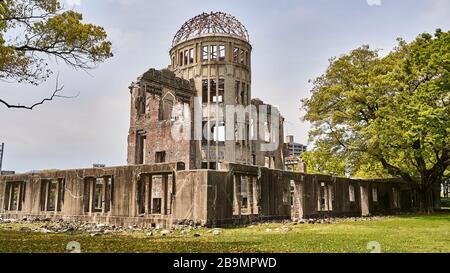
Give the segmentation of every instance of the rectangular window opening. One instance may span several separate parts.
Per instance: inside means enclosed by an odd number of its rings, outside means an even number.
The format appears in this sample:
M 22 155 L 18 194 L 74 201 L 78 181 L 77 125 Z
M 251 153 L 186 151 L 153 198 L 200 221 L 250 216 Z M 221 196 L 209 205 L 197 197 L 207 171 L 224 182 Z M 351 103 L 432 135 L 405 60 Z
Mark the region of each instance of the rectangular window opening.
M 212 45 L 211 48 L 210 60 L 213 61 L 217 61 L 217 47 L 216 45 Z
M 84 182 L 84 192 L 83 196 L 84 200 L 85 212 L 103 212 L 101 213 L 109 212 L 113 203 L 113 177 L 109 176 L 97 178 L 86 178 Z
M 202 101 L 203 103 L 207 103 L 208 101 L 208 80 L 202 80 Z
M 203 46 L 202 49 L 202 61 L 208 61 L 208 46 Z
M 184 65 L 188 65 L 189 63 L 189 51 L 187 50 L 185 51 L 184 52 Z
M 373 189 L 372 187 L 372 196 L 373 202 L 378 202 L 378 190 L 375 186 Z
M 152 214 L 161 214 L 161 209 L 162 199 L 160 198 L 153 198 L 152 201 Z
M 355 189 L 354 185 L 349 185 L 349 201 L 351 202 L 355 202 Z
M 224 142 L 225 140 L 225 123 L 223 122 L 219 122 L 219 124 L 217 127 L 215 123 L 212 128 L 213 128 L 212 132 L 214 137 L 214 141 L 217 142 Z
M 194 49 L 189 49 L 189 64 L 193 64 L 194 62 Z
M 210 82 L 210 86 L 209 84 L 210 90 L 210 102 L 215 102 L 216 99 L 217 101 L 217 81 L 215 79 L 211 79 Z
M 180 52 L 179 55 L 179 66 L 183 66 L 183 52 Z
M 159 151 L 161 152 L 156 152 L 155 155 L 155 163 L 162 163 L 166 162 L 166 152 L 164 151 Z
M 219 47 L 219 61 L 225 61 L 225 46 L 221 45 Z
M 234 63 L 238 63 L 239 61 L 239 53 L 240 49 L 236 47 L 233 50 L 233 61 Z
M 21 182 L 7 182 L 5 186 L 5 188 L 4 209 L 7 211 L 22 211 L 23 204 L 25 200 L 25 189 L 26 185 L 24 182 L 20 181 Z
M 223 102 L 224 94 L 225 84 L 224 79 L 219 79 L 218 94 L 216 97 L 215 93 L 212 100 L 212 102 L 221 103 Z M 212 91 L 211 95 L 213 93 Z

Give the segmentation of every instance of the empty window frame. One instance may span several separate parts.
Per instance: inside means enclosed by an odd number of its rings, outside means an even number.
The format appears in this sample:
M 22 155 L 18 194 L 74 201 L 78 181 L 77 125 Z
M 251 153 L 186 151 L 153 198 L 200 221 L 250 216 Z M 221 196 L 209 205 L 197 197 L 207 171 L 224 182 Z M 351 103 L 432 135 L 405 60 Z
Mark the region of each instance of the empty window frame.
M 137 208 L 138 214 L 142 215 L 147 214 L 170 214 L 172 205 L 172 198 L 169 196 L 172 196 L 174 183 L 174 176 L 171 174 L 142 174 L 139 179 L 137 183 Z
M 355 186 L 351 184 L 349 186 L 349 202 L 355 202 Z
M 184 65 L 188 65 L 189 63 L 189 52 L 190 51 L 186 50 L 184 52 Z
M 152 198 L 152 214 L 161 214 L 162 210 L 162 199 L 160 198 Z
M 150 180 L 149 203 L 150 206 L 148 211 L 152 214 L 161 214 L 166 215 L 171 213 L 172 203 L 172 199 L 171 197 L 173 193 L 174 177 L 172 174 L 159 174 L 155 175 L 152 175 Z
M 247 105 L 250 105 L 251 103 L 250 88 L 250 84 L 247 84 L 246 87 L 246 93 L 247 101 Z
M 113 203 L 113 177 L 109 176 L 97 178 L 86 178 L 84 182 L 84 196 L 83 194 L 85 212 L 100 212 L 105 213 L 110 211 L 111 206 Z
M 210 102 L 217 102 L 214 100 L 217 100 L 217 91 L 218 93 L 217 86 L 217 81 L 215 79 L 211 79 L 210 82 L 209 86 L 210 90 Z
M 240 49 L 236 47 L 233 50 L 233 61 L 234 63 L 238 63 L 239 61 L 239 55 Z
M 140 132 L 138 132 L 136 137 L 137 142 L 136 149 L 136 164 L 145 164 L 146 162 L 146 135 Z
M 155 163 L 162 163 L 166 162 L 166 152 L 164 151 L 159 151 L 161 152 L 156 152 L 155 155 Z
M 394 208 L 398 208 L 400 207 L 399 200 L 399 192 L 397 188 L 393 188 L 392 190 L 393 194 L 393 206 Z
M 257 178 L 252 176 L 236 174 L 234 176 L 234 182 L 233 205 L 233 215 L 245 215 L 258 214 L 258 192 L 256 184 L 257 184 Z
M 138 96 L 136 99 L 136 106 L 138 114 L 139 115 L 144 115 L 146 112 L 146 99 L 145 94 L 142 96 Z
M 208 101 L 208 80 L 202 80 L 202 101 L 203 103 L 207 103 Z
M 211 49 L 210 54 L 210 60 L 213 61 L 217 61 L 218 47 L 217 45 L 212 45 L 210 49 Z
M 189 49 L 189 64 L 193 64 L 194 62 L 194 57 L 195 59 L 194 54 L 194 49 L 190 48 L 192 49 Z
M 239 53 L 239 63 L 241 64 L 245 64 L 245 52 L 244 50 L 240 50 Z
M 240 95 L 241 97 L 241 103 L 244 104 L 246 103 L 246 91 L 245 93 L 246 87 L 246 83 L 242 82 L 242 86 Z
M 372 198 L 373 202 L 378 202 L 378 191 L 377 187 L 373 187 L 372 190 Z
M 236 104 L 238 104 L 241 102 L 239 101 L 240 95 L 240 88 L 241 84 L 240 81 L 235 81 L 235 90 Z
M 334 193 L 334 185 L 331 183 L 324 182 L 320 182 L 319 184 L 318 197 L 318 211 L 333 211 Z
M 271 130 L 269 122 L 265 121 L 267 122 L 264 122 L 264 140 L 266 143 L 270 143 L 271 141 Z
M 219 47 L 219 61 L 225 61 L 226 54 L 225 50 L 225 46 L 221 45 Z
M 52 180 L 41 180 L 40 203 L 40 207 L 41 211 L 61 211 L 64 200 L 65 188 L 65 183 L 64 179 L 56 179 Z
M 24 182 L 20 181 L 21 182 L 6 182 L 5 187 L 4 208 L 7 211 L 22 211 L 24 200 L 25 202 L 25 195 L 26 185 Z
M 102 178 L 98 178 L 96 179 L 95 180 L 94 186 L 93 201 L 93 210 L 96 211 L 102 211 L 102 210 L 104 207 L 105 203 L 104 184 L 104 179 Z
M 146 186 L 147 182 L 147 176 L 143 176 L 143 174 L 137 182 L 137 200 L 138 214 L 145 214 L 146 212 L 146 200 L 147 190 Z
M 218 91 L 217 97 L 216 95 L 216 91 L 215 89 L 211 89 L 212 102 L 221 103 L 222 103 L 224 99 L 224 95 L 225 83 L 224 79 L 219 79 L 219 83 L 217 93 Z M 211 87 L 214 88 L 215 88 L 215 81 L 213 80 Z
M 209 140 L 210 140 L 210 136 L 211 134 L 209 129 L 211 129 L 207 127 L 212 125 L 206 121 L 202 121 L 202 145 L 207 145 Z
M 266 156 L 264 157 L 265 161 L 265 167 L 267 168 L 271 168 L 270 162 L 271 163 L 270 157 Z
M 202 61 L 208 61 L 208 52 L 209 54 L 208 49 L 209 47 L 207 46 L 203 46 L 202 49 Z
M 249 207 L 249 177 L 245 176 L 241 176 L 240 183 L 241 181 L 240 188 L 241 204 L 241 208 L 246 209 Z
M 213 138 L 214 142 L 224 142 L 225 140 L 225 123 L 223 122 L 219 122 L 218 125 L 218 127 L 215 123 L 212 127 L 212 131 L 214 139 Z
M 159 120 L 161 121 L 165 121 L 172 120 L 172 116 L 173 106 L 174 103 L 171 97 L 172 96 L 168 96 L 161 101 L 160 100 L 159 115 Z
M 327 189 L 326 184 L 322 182 L 321 184 L 320 182 L 319 195 L 319 209 L 320 211 L 324 211 L 328 209 L 326 209 L 327 203 L 327 197 L 326 199 L 327 193 Z
M 179 66 L 183 66 L 183 52 L 180 52 L 179 55 Z

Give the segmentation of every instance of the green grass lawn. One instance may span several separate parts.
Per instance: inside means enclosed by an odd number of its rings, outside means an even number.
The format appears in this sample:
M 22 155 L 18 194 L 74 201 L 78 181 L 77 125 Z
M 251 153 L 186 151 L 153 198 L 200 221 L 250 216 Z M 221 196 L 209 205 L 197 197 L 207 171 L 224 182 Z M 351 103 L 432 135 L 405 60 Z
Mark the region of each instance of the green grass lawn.
M 219 252 L 245 253 L 252 252 L 291 252 L 295 253 L 314 252 L 350 253 L 359 252 L 369 252 L 367 245 L 371 240 L 381 243 L 381 252 L 441 252 L 450 253 L 450 213 L 443 213 L 430 216 L 403 216 L 389 217 L 374 221 L 345 221 L 332 224 L 319 224 L 287 225 L 291 230 L 285 234 L 275 230 L 284 224 L 264 224 L 248 227 L 228 229 L 223 229 L 219 236 L 213 236 L 209 229 L 202 229 L 194 231 L 186 235 L 181 234 L 177 231 L 167 236 L 162 236 L 157 233 L 147 238 L 144 233 L 134 233 L 114 235 L 101 235 L 93 237 L 88 234 L 79 233 L 49 234 L 23 232 L 19 230 L 24 224 L 6 224 L 0 225 L 0 252 L 65 252 L 67 242 L 76 241 L 80 243 L 82 252 L 148 252 L 186 252 L 190 253 Z M 193 233 L 200 233 L 201 237 L 194 237 Z

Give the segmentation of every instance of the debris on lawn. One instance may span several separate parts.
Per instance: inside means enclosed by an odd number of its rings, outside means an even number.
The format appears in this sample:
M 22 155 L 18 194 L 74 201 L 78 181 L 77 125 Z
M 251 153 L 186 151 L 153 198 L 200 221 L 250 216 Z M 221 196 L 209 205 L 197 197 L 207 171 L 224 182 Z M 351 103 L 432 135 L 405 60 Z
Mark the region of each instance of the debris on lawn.
M 0 224 L 10 225 L 11 224 L 22 224 L 31 226 L 20 227 L 18 231 L 25 232 L 35 232 L 51 234 L 74 232 L 87 233 L 93 237 L 101 235 L 138 232 L 143 232 L 146 237 L 153 236 L 156 231 L 162 236 L 167 236 L 171 234 L 188 235 L 193 231 L 200 229 L 200 222 L 186 221 L 178 223 L 170 229 L 164 229 L 159 225 L 151 227 L 140 227 L 133 225 L 126 227 L 121 227 L 113 225 L 91 223 L 59 220 L 54 222 L 49 218 L 34 218 L 12 219 L 4 219 L 0 217 Z M 287 233 L 292 230 L 292 226 L 302 224 L 330 224 L 347 221 L 377 221 L 387 218 L 380 216 L 375 216 L 371 217 L 355 217 L 339 218 L 333 217 L 317 218 L 301 219 L 297 221 L 270 222 L 263 222 L 266 224 L 282 224 L 277 228 L 268 228 L 264 231 L 269 232 Z M 218 236 L 222 234 L 223 230 L 219 228 L 209 229 L 208 233 L 214 236 Z M 257 223 L 252 223 L 249 227 L 253 228 L 257 226 Z M 193 237 L 200 237 L 201 233 L 194 233 Z M 14 229 L 10 226 L 7 226 L 8 229 Z

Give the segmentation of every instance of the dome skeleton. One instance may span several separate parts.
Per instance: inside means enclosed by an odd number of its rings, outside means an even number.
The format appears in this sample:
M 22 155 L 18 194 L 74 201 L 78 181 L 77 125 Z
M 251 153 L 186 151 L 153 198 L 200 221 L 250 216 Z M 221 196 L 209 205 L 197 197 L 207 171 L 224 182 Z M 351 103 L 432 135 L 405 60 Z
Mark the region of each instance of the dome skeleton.
M 249 42 L 249 35 L 247 30 L 243 24 L 238 21 L 235 17 L 223 12 L 213 12 L 209 13 L 203 13 L 190 19 L 184 23 L 180 30 L 176 34 L 172 42 L 172 47 L 182 42 L 198 37 L 209 35 L 221 34 L 233 36 Z

